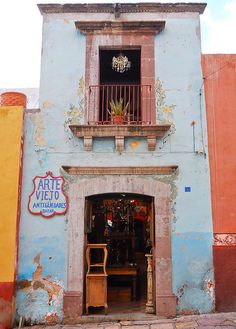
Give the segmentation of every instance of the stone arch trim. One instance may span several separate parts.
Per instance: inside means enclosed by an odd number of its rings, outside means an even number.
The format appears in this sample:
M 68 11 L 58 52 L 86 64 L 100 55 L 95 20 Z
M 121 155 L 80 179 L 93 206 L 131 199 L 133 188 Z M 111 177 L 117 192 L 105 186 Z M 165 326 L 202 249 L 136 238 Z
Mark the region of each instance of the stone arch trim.
M 84 271 L 84 211 L 85 197 L 93 195 L 107 193 L 134 193 L 152 196 L 154 198 L 155 214 L 155 248 L 154 253 L 155 271 L 156 311 L 157 315 L 168 316 L 172 316 L 176 314 L 176 298 L 173 294 L 172 287 L 172 270 L 171 247 L 171 219 L 170 196 L 170 188 L 168 184 L 157 181 L 150 177 L 142 177 L 134 175 L 108 175 L 106 176 L 100 176 L 92 178 L 85 177 L 80 179 L 79 182 L 69 184 L 68 196 L 69 200 L 68 225 L 68 257 L 67 280 L 67 290 L 64 297 L 64 308 L 65 318 L 80 317 L 83 312 Z

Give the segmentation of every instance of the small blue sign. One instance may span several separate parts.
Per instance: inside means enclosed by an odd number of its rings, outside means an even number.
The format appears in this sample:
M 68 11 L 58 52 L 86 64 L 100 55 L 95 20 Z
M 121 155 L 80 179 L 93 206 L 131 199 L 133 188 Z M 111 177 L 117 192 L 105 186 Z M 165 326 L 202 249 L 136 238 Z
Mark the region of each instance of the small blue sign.
M 191 187 L 189 186 L 185 186 L 185 192 L 191 192 Z

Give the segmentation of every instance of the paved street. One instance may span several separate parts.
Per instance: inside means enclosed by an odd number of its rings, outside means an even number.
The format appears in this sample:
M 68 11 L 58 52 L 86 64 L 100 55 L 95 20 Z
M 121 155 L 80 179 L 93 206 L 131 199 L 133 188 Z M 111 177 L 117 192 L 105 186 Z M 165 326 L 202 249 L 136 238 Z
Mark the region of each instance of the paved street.
M 171 319 L 165 319 L 130 321 L 110 322 L 90 323 L 86 323 L 74 325 L 65 325 L 45 326 L 47 325 L 29 327 L 35 329 L 99 329 L 195 329 L 193 328 L 202 329 L 232 329 L 236 328 L 236 312 L 232 313 L 222 313 L 202 315 L 186 316 L 179 317 Z

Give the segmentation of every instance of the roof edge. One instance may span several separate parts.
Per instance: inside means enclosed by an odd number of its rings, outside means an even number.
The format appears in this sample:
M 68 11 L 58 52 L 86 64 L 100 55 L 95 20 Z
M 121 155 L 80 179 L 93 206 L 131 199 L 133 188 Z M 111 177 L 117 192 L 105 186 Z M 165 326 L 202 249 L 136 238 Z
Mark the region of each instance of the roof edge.
M 150 2 L 146 3 L 142 2 L 143 3 L 107 3 L 79 4 L 39 4 L 37 5 L 42 15 L 46 14 L 67 13 L 112 13 L 119 8 L 120 13 L 125 13 L 148 12 L 174 13 L 187 12 L 196 12 L 202 14 L 204 11 L 207 4 L 205 3 L 160 3 Z

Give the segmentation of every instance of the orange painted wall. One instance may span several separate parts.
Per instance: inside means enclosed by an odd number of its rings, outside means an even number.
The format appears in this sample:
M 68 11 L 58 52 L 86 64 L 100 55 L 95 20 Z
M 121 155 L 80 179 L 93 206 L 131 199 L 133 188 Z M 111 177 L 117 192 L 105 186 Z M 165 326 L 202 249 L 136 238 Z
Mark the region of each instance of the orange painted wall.
M 211 179 L 213 221 L 214 233 L 236 233 L 236 141 L 236 55 L 215 55 L 202 55 L 202 66 L 205 79 L 204 87 L 207 113 L 208 137 L 209 152 Z

